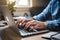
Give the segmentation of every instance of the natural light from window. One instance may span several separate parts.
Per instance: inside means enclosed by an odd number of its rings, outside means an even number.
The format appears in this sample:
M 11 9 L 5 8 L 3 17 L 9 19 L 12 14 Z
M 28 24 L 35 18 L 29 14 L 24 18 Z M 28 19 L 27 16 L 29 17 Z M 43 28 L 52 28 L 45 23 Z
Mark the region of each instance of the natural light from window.
M 12 2 L 16 1 L 16 3 L 14 7 L 32 7 L 32 0 L 10 0 L 8 1 Z

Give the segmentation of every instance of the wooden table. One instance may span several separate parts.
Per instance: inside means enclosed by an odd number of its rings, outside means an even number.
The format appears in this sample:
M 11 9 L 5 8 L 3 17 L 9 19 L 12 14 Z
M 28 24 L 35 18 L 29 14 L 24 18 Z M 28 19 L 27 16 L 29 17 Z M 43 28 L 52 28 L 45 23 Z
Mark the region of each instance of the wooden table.
M 21 40 L 48 40 L 41 37 L 43 36 L 40 36 L 44 34 L 38 34 L 39 35 L 34 35 L 22 38 Z

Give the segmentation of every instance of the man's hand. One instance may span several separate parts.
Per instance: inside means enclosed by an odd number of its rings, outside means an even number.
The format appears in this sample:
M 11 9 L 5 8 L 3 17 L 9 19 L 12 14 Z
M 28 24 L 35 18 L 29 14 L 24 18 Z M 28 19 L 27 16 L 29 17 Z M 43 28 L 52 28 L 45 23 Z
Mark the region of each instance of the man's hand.
M 27 22 L 31 21 L 33 19 L 29 19 L 29 20 L 25 18 L 21 18 L 17 20 L 16 24 L 17 24 L 19 28 L 23 28 Z
M 47 23 L 45 22 L 37 21 L 32 19 L 28 20 L 29 19 L 18 19 L 16 23 L 17 24 L 19 28 L 23 28 L 27 30 L 32 31 L 34 29 L 38 30 L 43 29 L 47 27 Z
M 29 29 L 29 31 L 33 30 L 34 29 L 38 30 L 43 29 L 47 27 L 47 23 L 46 22 L 42 22 L 34 20 L 27 22 L 24 28 L 25 29 Z

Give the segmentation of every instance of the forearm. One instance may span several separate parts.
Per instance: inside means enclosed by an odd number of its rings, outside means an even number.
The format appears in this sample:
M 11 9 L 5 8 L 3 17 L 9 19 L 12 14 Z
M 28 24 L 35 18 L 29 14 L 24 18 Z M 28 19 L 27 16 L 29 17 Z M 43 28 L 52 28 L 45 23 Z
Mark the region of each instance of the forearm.
M 46 29 L 58 31 L 60 30 L 60 21 L 58 20 L 54 20 L 52 21 L 53 20 L 49 21 L 42 22 L 42 27 L 44 28 L 48 28 Z M 41 24 L 40 23 L 40 25 L 41 25 Z

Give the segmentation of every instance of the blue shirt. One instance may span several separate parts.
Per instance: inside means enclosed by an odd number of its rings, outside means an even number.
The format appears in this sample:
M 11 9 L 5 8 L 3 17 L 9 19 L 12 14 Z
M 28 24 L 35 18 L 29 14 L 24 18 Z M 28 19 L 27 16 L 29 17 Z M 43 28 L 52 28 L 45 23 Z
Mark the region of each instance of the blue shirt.
M 56 0 L 51 0 L 47 7 L 39 14 L 33 17 L 35 19 L 39 21 L 44 21 L 48 23 L 48 29 L 55 30 L 60 30 L 60 1 Z M 50 18 L 48 17 L 52 17 L 52 20 L 46 20 L 48 19 Z

